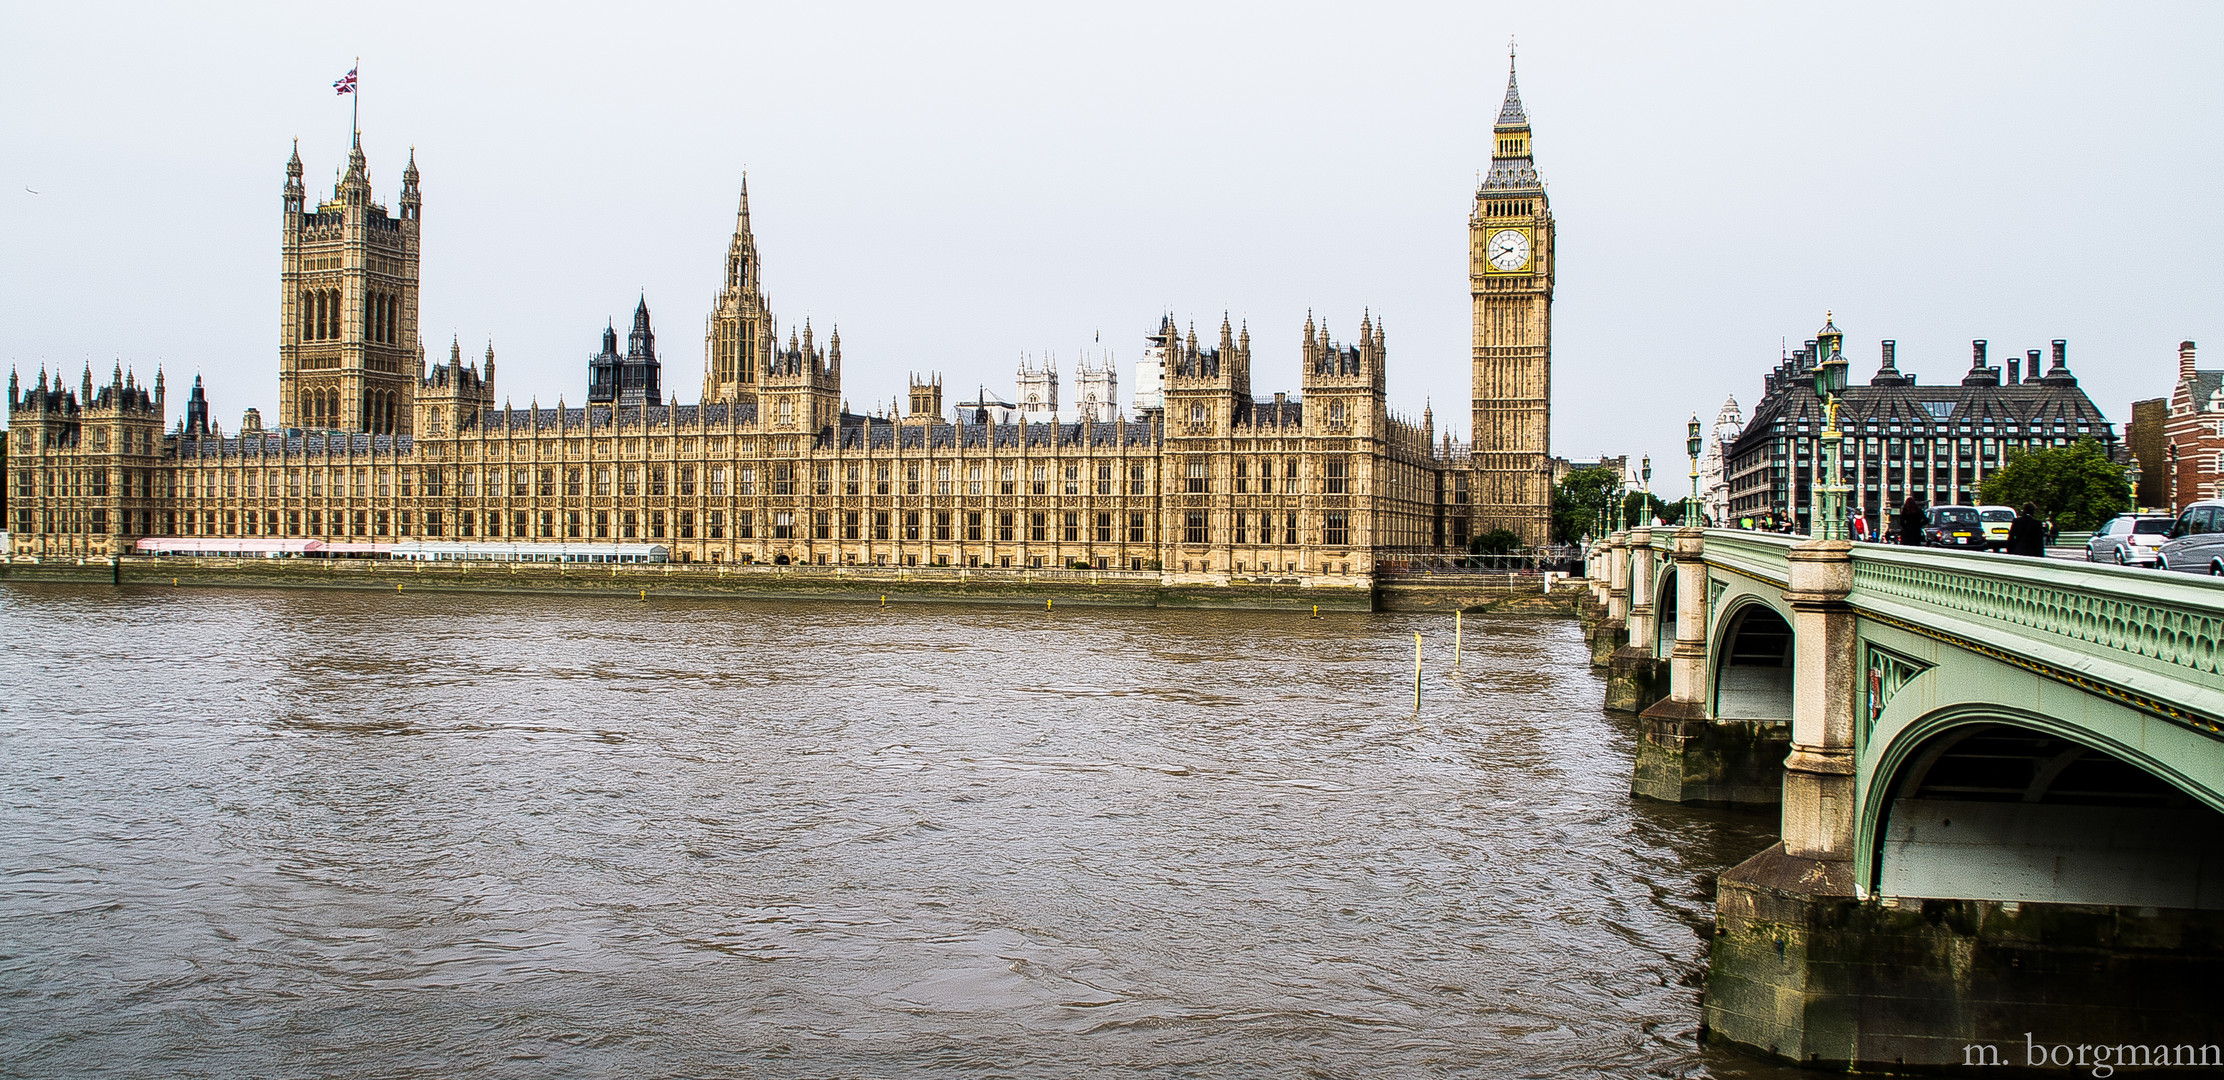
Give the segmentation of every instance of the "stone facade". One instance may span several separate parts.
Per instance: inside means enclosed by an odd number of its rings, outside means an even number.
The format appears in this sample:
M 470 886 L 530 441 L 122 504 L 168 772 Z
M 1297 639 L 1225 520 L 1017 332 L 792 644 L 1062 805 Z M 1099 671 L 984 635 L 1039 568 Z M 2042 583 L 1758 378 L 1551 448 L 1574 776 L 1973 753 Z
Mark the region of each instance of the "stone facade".
M 9 515 L 18 553 L 82 556 L 127 554 L 141 538 L 180 536 L 299 538 L 372 545 L 408 540 L 637 542 L 664 545 L 675 562 L 1153 570 L 1172 582 L 1336 585 L 1370 581 L 1383 553 L 1461 550 L 1481 528 L 1510 527 L 1532 542 L 1546 539 L 1550 466 L 1546 440 L 1553 223 L 1528 153 L 1528 123 L 1510 78 L 1491 168 L 1470 216 L 1476 324 L 1474 418 L 1495 450 L 1482 457 L 1387 408 L 1387 335 L 1371 314 L 1348 343 L 1307 317 L 1297 394 L 1253 395 L 1250 334 L 1224 320 L 1214 344 L 1164 318 L 1148 336 L 1135 418 L 1119 419 L 1109 367 L 1081 376 L 1107 398 L 1074 422 L 980 422 L 984 414 L 945 416 L 939 374 L 914 375 L 909 412 L 853 413 L 843 400 L 840 334 L 790 329 L 783 346 L 765 290 L 745 183 L 708 329 L 701 403 L 666 401 L 645 298 L 622 355 L 613 325 L 590 363 L 585 405 L 497 407 L 494 349 L 468 364 L 455 342 L 446 361 L 427 365 L 417 327 L 420 188 L 413 154 L 395 217 L 374 202 L 365 156 L 355 147 L 330 201 L 308 209 L 296 153 L 284 187 L 279 426 L 223 437 L 206 415 L 165 432 L 161 375 L 150 392 L 121 366 L 97 389 L 89 368 L 74 390 L 43 370 L 29 389 L 10 375 Z

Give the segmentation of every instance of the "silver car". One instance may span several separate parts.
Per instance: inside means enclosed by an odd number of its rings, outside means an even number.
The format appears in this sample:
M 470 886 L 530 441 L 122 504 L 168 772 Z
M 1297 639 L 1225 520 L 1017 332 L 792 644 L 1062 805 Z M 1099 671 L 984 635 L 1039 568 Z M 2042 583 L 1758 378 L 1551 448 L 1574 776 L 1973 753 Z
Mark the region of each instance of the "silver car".
M 2172 516 L 2160 514 L 2123 514 L 2111 519 L 2094 531 L 2086 546 L 2087 559 L 2091 562 L 2113 562 L 2119 565 L 2151 566 L 2155 564 L 2159 547 L 2175 521 Z
M 2175 520 L 2158 550 L 2156 564 L 2160 569 L 2224 576 L 2224 500 L 2201 500 L 2186 506 Z

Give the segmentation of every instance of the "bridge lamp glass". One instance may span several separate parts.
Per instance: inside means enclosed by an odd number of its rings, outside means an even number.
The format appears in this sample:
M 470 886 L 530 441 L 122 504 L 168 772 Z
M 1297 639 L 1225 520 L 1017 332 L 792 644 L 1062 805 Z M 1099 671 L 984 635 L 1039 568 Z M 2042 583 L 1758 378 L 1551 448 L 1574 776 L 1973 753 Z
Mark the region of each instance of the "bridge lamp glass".
M 1700 454 L 1702 443 L 1700 422 L 1694 414 L 1687 426 L 1687 450 L 1690 457 L 1696 460 Z
M 1847 386 L 1847 374 L 1848 364 L 1841 352 L 1833 352 L 1827 360 L 1817 366 L 1813 371 L 1814 390 L 1818 398 L 1826 399 L 1843 393 Z

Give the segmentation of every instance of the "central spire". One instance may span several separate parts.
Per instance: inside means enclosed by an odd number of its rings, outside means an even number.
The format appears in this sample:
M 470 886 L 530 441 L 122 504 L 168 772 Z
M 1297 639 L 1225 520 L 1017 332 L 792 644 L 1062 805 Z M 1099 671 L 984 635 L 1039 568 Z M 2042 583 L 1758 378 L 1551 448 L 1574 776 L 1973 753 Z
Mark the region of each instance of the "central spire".
M 1527 129 L 1528 121 L 1519 94 L 1513 49 L 1509 46 L 1509 77 L 1501 111 L 1496 122 L 1497 130 L 1502 132 L 1516 128 Z

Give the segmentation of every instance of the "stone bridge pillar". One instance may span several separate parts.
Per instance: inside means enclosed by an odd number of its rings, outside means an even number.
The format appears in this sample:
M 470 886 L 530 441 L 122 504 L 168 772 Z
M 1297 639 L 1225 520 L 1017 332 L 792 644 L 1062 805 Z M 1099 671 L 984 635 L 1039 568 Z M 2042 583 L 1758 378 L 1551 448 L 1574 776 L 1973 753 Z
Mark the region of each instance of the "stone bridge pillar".
M 1863 1007 L 1833 980 L 1840 970 L 1841 922 L 1858 907 L 1852 867 L 1855 809 L 1853 735 L 1856 671 L 1854 614 L 1847 601 L 1851 585 L 1850 543 L 1814 540 L 1790 550 L 1788 601 L 1793 610 L 1794 691 L 1791 752 L 1784 762 L 1781 842 L 1718 877 L 1717 922 L 1703 1015 L 1708 1037 L 1806 1063 L 1856 1061 Z
M 1660 699 L 1665 681 L 1662 662 L 1655 657 L 1656 617 L 1653 593 L 1655 583 L 1653 538 L 1656 530 L 1640 527 L 1629 532 L 1625 594 L 1628 603 L 1623 644 L 1609 655 L 1606 708 L 1630 712 L 1642 711 Z
M 1790 585 L 1784 596 L 1793 609 L 1794 667 L 1792 748 L 1786 760 L 1782 835 L 1786 855 L 1830 863 L 1829 874 L 1844 877 L 1850 891 L 1855 806 L 1853 733 L 1858 667 L 1854 613 L 1847 600 L 1852 584 L 1851 544 L 1833 539 L 1800 545 L 1790 550 Z
M 1591 629 L 1589 640 L 1592 667 L 1607 668 L 1614 652 L 1627 639 L 1625 622 L 1628 612 L 1629 569 L 1627 559 L 1627 533 L 1615 532 L 1606 539 L 1603 554 L 1606 584 L 1603 617 Z

